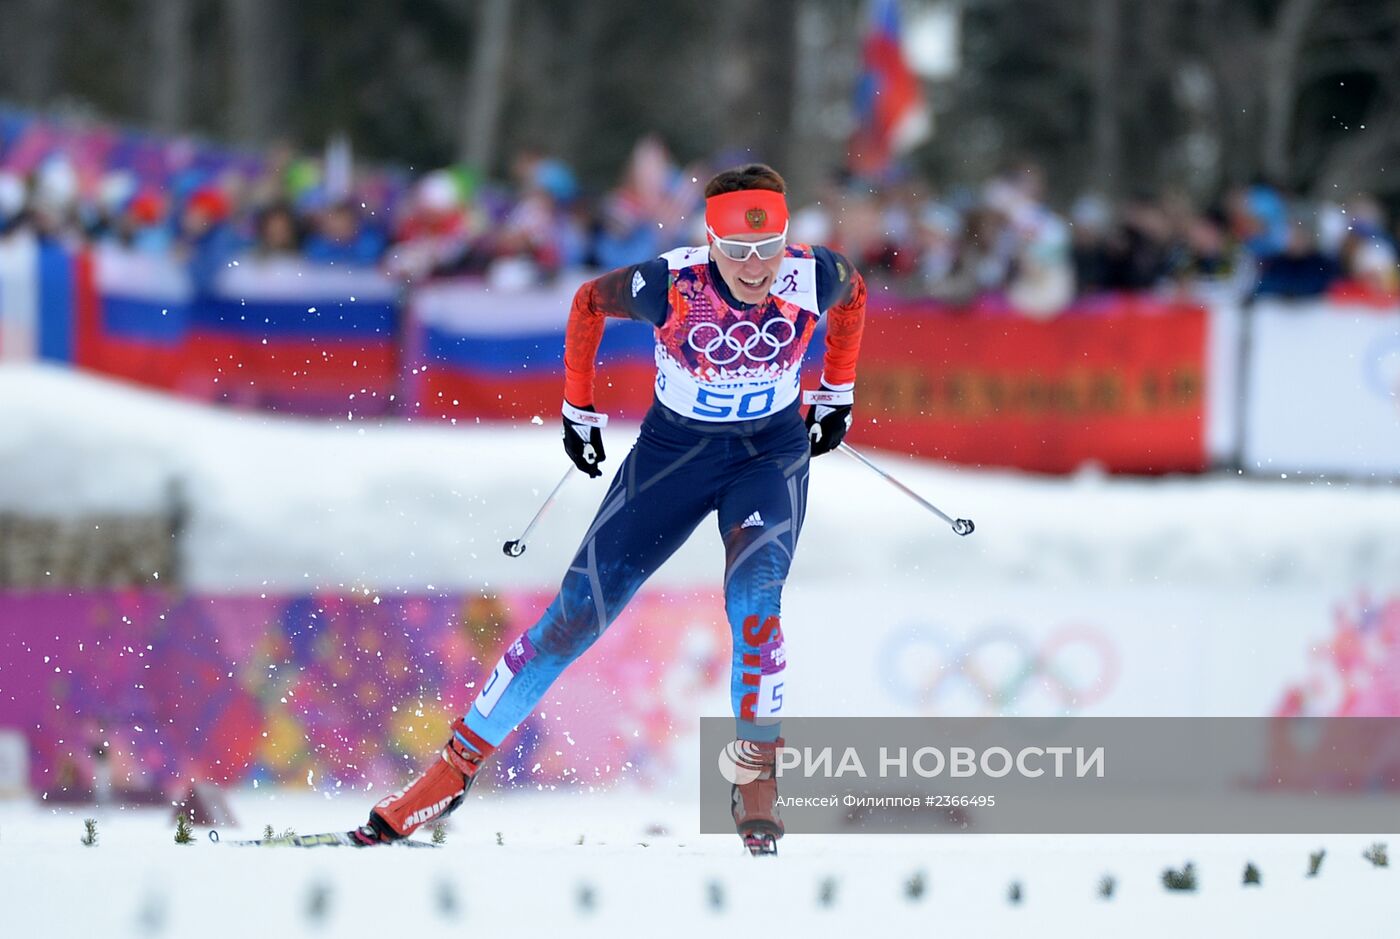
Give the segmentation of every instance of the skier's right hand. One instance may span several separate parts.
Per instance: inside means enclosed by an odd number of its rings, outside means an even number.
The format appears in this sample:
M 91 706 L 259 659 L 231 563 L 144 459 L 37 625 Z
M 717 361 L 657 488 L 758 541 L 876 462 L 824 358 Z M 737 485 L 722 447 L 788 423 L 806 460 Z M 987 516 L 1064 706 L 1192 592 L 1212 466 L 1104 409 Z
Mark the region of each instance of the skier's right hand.
M 823 381 L 820 391 L 808 391 L 804 396 L 804 400 L 811 405 L 805 420 L 810 442 L 810 453 L 812 457 L 825 454 L 837 448 L 852 424 L 853 390 L 849 388 L 842 391 L 834 390 Z
M 568 456 L 578 468 L 591 477 L 596 478 L 602 475 L 602 471 L 598 466 L 606 457 L 600 430 L 607 424 L 607 415 L 598 413 L 592 405 L 576 406 L 565 400 L 562 410 L 564 447 Z

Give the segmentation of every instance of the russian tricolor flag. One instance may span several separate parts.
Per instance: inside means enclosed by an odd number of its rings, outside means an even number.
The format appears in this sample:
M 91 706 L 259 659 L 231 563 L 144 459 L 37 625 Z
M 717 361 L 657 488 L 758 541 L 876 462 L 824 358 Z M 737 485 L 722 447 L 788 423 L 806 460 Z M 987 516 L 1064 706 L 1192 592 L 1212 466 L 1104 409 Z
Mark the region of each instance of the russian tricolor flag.
M 221 398 L 306 413 L 331 413 L 348 410 L 363 414 L 388 412 L 398 383 L 400 287 L 377 270 L 309 264 L 295 258 L 257 258 L 246 256 L 225 267 L 215 279 L 211 294 L 199 297 L 191 311 L 189 373 L 206 386 L 201 391 Z
M 14 234 L 6 237 L 0 237 L 0 361 L 31 361 L 38 357 L 39 333 L 39 315 L 37 241 L 27 234 Z
M 0 359 L 14 361 L 42 360 L 86 365 L 92 361 L 98 328 L 98 309 L 91 257 L 61 243 L 22 232 L 0 240 Z
M 90 354 L 79 363 L 110 375 L 166 389 L 182 388 L 194 292 L 187 271 L 173 256 L 104 246 L 94 249 L 91 256 L 92 280 L 96 292 L 97 328 Z
M 928 137 L 932 126 L 918 79 L 909 66 L 902 51 L 900 20 L 897 0 L 872 0 L 868 30 L 863 43 L 862 71 L 857 83 L 855 107 L 858 125 L 850 145 L 850 164 L 853 171 L 865 177 L 879 177 L 885 173 L 895 157 L 911 149 Z
M 15 361 L 41 360 L 75 365 L 151 386 L 172 389 L 178 387 L 182 375 L 192 293 L 185 269 L 170 257 L 136 253 L 113 247 L 81 248 L 24 233 L 0 241 L 0 359 Z
M 563 355 L 567 318 L 573 296 L 582 278 L 563 278 L 550 289 L 514 293 L 467 281 L 442 281 L 417 288 L 411 296 L 407 360 L 413 365 L 408 376 L 411 407 L 418 413 L 432 417 L 519 420 L 557 414 L 563 398 L 564 382 Z M 640 420 L 651 403 L 655 377 L 654 330 L 640 323 L 608 318 L 598 355 L 598 408 L 626 420 Z
M 287 259 L 244 259 L 230 262 L 208 291 L 198 292 L 187 268 L 172 255 L 135 252 L 107 245 L 85 250 L 25 234 L 0 239 L 0 359 L 49 361 L 72 364 L 136 382 L 206 398 L 230 400 L 305 413 L 352 411 L 363 414 L 388 412 L 398 386 L 400 287 L 374 269 L 346 269 Z

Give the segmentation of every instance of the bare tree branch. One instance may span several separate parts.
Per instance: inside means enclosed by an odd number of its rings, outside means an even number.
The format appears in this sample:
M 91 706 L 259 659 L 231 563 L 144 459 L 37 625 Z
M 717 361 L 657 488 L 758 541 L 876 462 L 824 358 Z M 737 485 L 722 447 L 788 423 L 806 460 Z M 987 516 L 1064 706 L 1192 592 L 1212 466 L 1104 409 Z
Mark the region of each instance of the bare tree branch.
M 1278 14 L 1264 54 L 1264 125 L 1261 140 L 1260 164 L 1269 176 L 1280 181 L 1288 181 L 1291 172 L 1290 146 L 1299 86 L 1299 63 L 1306 31 L 1321 5 L 1321 0 L 1287 0 Z

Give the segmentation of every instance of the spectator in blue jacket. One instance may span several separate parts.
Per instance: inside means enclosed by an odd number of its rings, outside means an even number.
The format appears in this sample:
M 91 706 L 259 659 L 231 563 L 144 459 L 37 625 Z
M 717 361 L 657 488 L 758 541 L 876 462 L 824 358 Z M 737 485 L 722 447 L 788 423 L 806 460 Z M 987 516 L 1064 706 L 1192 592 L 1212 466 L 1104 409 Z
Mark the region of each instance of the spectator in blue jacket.
M 305 240 L 303 249 L 306 257 L 313 262 L 351 266 L 377 266 L 387 243 L 383 233 L 365 224 L 357 208 L 346 200 L 328 206 L 320 215 L 313 230 Z

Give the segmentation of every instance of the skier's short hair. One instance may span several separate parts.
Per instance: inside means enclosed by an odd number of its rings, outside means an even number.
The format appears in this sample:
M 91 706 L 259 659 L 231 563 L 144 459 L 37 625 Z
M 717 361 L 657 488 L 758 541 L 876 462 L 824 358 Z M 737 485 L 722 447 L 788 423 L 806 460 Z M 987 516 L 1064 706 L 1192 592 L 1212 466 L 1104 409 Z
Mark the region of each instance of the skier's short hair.
M 751 163 L 723 171 L 712 177 L 706 185 L 704 193 L 705 198 L 736 191 L 760 189 L 786 193 L 786 185 L 782 176 L 770 166 L 762 163 Z

